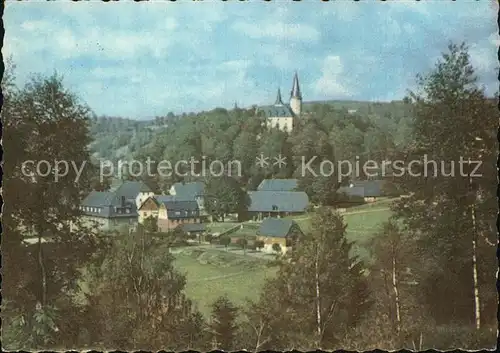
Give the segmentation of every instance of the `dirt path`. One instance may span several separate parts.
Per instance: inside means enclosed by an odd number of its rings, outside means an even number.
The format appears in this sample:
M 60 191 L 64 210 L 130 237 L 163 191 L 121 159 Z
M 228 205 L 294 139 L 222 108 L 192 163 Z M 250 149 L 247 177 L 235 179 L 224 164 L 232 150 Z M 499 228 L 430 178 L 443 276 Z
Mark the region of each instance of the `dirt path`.
M 224 275 L 207 277 L 207 278 L 196 279 L 194 280 L 190 280 L 189 283 L 194 283 L 208 281 L 223 279 L 233 277 L 240 276 L 246 274 L 247 274 L 252 271 L 247 270 L 246 271 L 242 271 L 234 273 Z
M 360 211 L 348 212 L 343 213 L 343 215 L 360 214 L 365 213 L 369 213 L 385 211 L 390 210 L 390 208 L 386 207 L 388 208 L 379 208 L 371 210 L 364 210 Z
M 385 211 L 390 210 L 390 208 L 386 207 L 388 208 L 379 208 L 371 210 L 364 210 L 360 211 L 346 212 L 340 214 L 344 215 L 361 214 L 365 213 L 369 213 Z M 306 217 L 302 217 L 292 218 L 295 220 L 306 220 L 311 218 L 311 216 L 304 216 Z

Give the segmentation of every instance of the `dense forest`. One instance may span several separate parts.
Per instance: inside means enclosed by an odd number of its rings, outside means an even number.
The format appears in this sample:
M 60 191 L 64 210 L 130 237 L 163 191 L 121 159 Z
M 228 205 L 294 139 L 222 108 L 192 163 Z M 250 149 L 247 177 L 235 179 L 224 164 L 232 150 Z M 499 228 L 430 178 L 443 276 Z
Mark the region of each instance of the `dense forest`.
M 263 117 L 258 115 L 255 108 L 229 110 L 218 108 L 211 111 L 181 116 L 168 115 L 151 121 L 139 121 L 107 117 L 93 118 L 90 131 L 95 140 L 90 146 L 94 157 L 112 160 L 116 164 L 118 160 L 137 160 L 145 162 L 148 158 L 155 162 L 166 160 L 173 164 L 177 161 L 194 159 L 198 161 L 204 159 L 208 162 L 215 160 L 225 163 L 236 160 L 242 163 L 242 175 L 236 179 L 244 189 L 253 190 L 265 178 L 279 178 L 300 177 L 301 157 L 310 158 L 317 156 L 318 162 L 325 159 L 333 161 L 361 161 L 372 160 L 378 162 L 397 156 L 398 152 L 405 151 L 412 140 L 410 125 L 411 121 L 411 104 L 399 101 L 389 103 L 343 102 L 305 103 L 305 112 L 290 135 L 277 129 L 266 129 Z M 335 191 L 341 184 L 335 174 L 330 178 L 317 178 L 313 181 L 303 179 L 302 184 L 316 202 L 320 204 L 331 204 L 335 196 Z M 176 176 L 168 178 L 156 173 L 153 162 L 153 175 L 134 176 L 143 180 L 158 193 L 166 191 L 172 183 L 193 178 Z M 264 169 L 255 167 L 255 158 L 261 154 L 271 157 L 283 155 L 287 158 L 286 169 L 271 165 Z M 129 179 L 128 170 L 124 170 L 114 178 Z M 353 175 L 360 180 L 366 175 Z
M 221 109 L 178 116 L 171 114 L 148 121 L 98 117 L 66 89 L 60 76 L 35 77 L 23 87 L 14 86 L 14 67 L 7 68 L 3 81 L 4 102 L 2 110 L 4 157 L 4 192 L 2 258 L 2 344 L 9 350 L 111 349 L 130 350 L 236 350 L 341 349 L 356 350 L 387 349 L 490 349 L 495 345 L 497 298 L 495 283 L 497 268 L 496 257 L 497 175 L 496 171 L 498 111 L 494 101 L 479 88 L 465 45 L 451 45 L 433 69 L 416 78 L 420 89 L 400 103 L 327 102 L 307 104 L 305 116 L 291 134 L 264 127 L 263 117 L 255 115 L 255 109 Z M 346 238 L 347 225 L 342 215 L 330 206 L 339 183 L 336 176 L 300 180 L 300 187 L 308 192 L 318 208 L 311 212 L 311 226 L 291 252 L 275 258 L 276 276 L 268 279 L 258 298 L 240 308 L 224 295 L 213 302 L 209 317 L 203 316 L 186 293 L 187 277 L 174 267 L 177 233 L 168 233 L 161 241 L 141 226 L 131 234 L 110 237 L 82 224 L 74 232 L 68 224 L 80 222 L 79 201 L 96 185 L 96 168 L 89 168 L 76 183 L 73 173 L 56 184 L 50 176 L 25 176 L 21 161 L 67 159 L 82 162 L 92 158 L 174 160 L 206 157 L 210 160 L 241 160 L 244 174 L 229 182 L 249 190 L 266 177 L 296 177 L 299 156 L 317 156 L 333 160 L 348 160 L 358 156 L 379 161 L 396 158 L 410 161 L 427 155 L 437 160 L 482 160 L 480 179 L 464 175 L 395 179 L 402 196 L 391 204 L 393 218 L 374 230 L 370 264 L 350 254 L 354 243 Z M 271 156 L 281 154 L 293 162 L 284 168 L 255 169 L 255 156 L 261 153 Z M 143 177 L 158 192 L 164 191 L 176 178 Z M 26 246 L 27 229 L 37 233 L 36 243 Z

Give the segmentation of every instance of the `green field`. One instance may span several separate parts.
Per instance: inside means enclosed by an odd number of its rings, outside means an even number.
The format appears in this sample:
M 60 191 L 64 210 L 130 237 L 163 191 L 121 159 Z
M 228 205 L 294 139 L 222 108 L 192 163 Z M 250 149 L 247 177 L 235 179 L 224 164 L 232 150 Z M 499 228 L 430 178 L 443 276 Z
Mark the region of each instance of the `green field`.
M 199 310 L 206 316 L 210 315 L 210 305 L 220 296 L 226 294 L 234 304 L 241 306 L 246 304 L 246 299 L 257 300 L 263 285 L 266 279 L 275 276 L 277 268 L 266 266 L 267 261 L 253 257 L 236 254 L 219 249 L 211 249 L 183 248 L 179 253 L 175 254 L 175 267 L 187 276 L 187 283 L 185 291 L 189 298 L 195 302 Z
M 225 251 L 218 248 L 201 249 L 195 247 L 191 248 L 185 248 L 176 254 L 176 267 L 187 276 L 186 294 L 196 303 L 200 311 L 205 315 L 210 315 L 210 304 L 220 296 L 226 294 L 237 305 L 245 305 L 247 299 L 257 300 L 265 280 L 273 277 L 276 273 L 277 267 L 268 267 L 265 260 Z M 344 219 L 347 225 L 347 235 L 349 239 L 356 242 L 352 252 L 365 261 L 370 261 L 369 252 L 366 247 L 367 243 L 376 233 L 382 223 L 388 220 L 391 214 L 388 208 L 390 200 L 382 200 L 378 202 L 350 208 L 344 215 Z M 259 225 L 245 223 L 243 229 L 237 231 L 230 236 L 234 237 L 242 236 L 253 237 Z M 305 232 L 310 228 L 310 214 L 293 217 Z M 220 225 L 228 227 L 225 223 Z

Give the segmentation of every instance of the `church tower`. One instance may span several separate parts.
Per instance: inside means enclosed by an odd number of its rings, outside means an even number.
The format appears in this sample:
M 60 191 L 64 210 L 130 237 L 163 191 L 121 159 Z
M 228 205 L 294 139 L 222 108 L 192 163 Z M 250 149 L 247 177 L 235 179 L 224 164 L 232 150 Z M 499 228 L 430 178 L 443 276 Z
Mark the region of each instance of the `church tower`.
M 280 89 L 278 88 L 277 96 L 276 100 L 275 105 L 283 105 L 283 102 L 282 101 Z
M 300 116 L 301 112 L 302 104 L 302 98 L 300 90 L 297 72 L 295 72 L 291 94 L 290 101 L 290 107 L 293 112 L 296 116 Z

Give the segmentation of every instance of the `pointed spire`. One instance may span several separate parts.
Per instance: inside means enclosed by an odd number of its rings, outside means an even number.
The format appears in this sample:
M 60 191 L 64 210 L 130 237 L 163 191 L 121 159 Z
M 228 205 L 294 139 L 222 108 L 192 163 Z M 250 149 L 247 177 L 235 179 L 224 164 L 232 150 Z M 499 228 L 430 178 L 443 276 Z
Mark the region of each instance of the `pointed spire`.
M 234 109 L 238 109 L 238 106 L 236 100 L 234 104 Z
M 291 93 L 291 98 L 295 98 L 302 99 L 301 93 L 300 90 L 298 76 L 297 72 L 296 71 L 294 77 L 293 81 L 293 85 Z
M 280 88 L 278 88 L 277 96 L 276 100 L 275 105 L 283 105 L 282 99 L 281 96 Z

